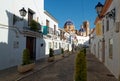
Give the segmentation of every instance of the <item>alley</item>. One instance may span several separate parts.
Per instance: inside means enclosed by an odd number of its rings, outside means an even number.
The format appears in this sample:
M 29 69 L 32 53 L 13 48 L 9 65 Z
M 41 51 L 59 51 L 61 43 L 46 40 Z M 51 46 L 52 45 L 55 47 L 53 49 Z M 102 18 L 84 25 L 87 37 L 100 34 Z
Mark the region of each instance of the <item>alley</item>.
M 74 62 L 76 54 L 73 54 L 69 56 L 64 58 L 65 59 L 59 60 L 59 61 L 54 63 L 50 65 L 48 66 L 50 67 L 47 67 L 34 73 L 29 76 L 22 79 L 19 81 L 73 81 L 74 70 L 74 66 L 75 62 Z

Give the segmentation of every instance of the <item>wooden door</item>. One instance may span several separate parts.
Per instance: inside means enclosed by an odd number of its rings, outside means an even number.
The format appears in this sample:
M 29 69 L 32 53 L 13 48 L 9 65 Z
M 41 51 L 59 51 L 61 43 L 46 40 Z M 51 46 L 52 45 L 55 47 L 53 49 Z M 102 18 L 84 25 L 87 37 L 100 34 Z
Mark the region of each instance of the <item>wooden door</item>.
M 35 60 L 36 58 L 36 38 L 32 37 L 26 37 L 26 48 L 28 48 L 30 53 L 30 56 L 31 60 Z

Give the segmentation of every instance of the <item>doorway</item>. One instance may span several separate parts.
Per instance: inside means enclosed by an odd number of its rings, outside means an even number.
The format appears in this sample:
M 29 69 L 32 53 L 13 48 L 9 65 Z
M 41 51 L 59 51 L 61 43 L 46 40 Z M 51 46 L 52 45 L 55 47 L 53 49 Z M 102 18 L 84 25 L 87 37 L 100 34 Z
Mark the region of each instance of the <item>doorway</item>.
M 28 48 L 30 53 L 30 58 L 31 60 L 35 60 L 36 58 L 36 38 L 34 37 L 26 37 L 26 48 Z

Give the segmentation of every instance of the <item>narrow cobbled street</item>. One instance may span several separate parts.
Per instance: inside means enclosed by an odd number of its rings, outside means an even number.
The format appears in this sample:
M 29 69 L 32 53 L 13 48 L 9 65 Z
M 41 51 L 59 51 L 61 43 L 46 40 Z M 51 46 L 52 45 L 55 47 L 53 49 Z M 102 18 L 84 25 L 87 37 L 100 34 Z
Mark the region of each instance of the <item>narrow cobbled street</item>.
M 41 70 L 34 73 L 29 76 L 22 79 L 19 81 L 73 81 L 74 70 L 75 58 L 76 54 L 71 54 L 71 55 L 66 57 L 63 59 L 56 62 Z

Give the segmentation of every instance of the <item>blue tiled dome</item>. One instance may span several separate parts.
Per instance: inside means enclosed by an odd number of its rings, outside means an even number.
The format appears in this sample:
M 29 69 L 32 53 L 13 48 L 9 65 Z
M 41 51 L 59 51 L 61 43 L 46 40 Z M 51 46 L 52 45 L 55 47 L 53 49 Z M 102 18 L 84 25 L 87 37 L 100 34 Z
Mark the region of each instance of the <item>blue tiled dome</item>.
M 73 22 L 69 20 L 65 22 L 64 26 L 69 25 L 73 25 Z
M 84 32 L 85 31 L 82 27 L 79 31 L 80 32 Z

